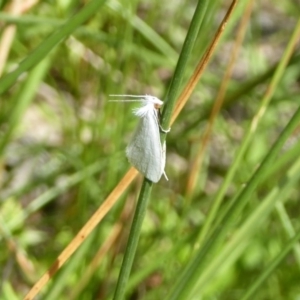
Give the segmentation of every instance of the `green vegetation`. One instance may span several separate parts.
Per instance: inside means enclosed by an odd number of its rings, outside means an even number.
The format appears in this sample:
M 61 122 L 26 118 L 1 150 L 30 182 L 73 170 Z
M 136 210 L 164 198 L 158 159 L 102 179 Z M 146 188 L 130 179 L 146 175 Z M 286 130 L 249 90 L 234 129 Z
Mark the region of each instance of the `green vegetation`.
M 294 1 L 260 1 L 251 6 L 250 1 L 241 0 L 236 7 L 212 57 L 193 93 L 166 136 L 167 150 L 166 172 L 170 181 L 163 178 L 155 185 L 138 176 L 128 187 L 126 191 L 74 253 L 39 291 L 38 300 L 83 300 L 123 298 L 148 300 L 167 299 L 294 300 L 300 298 L 300 189 L 299 131 L 300 117 L 300 52 L 296 44 L 300 39 L 300 9 Z M 125 148 L 138 122 L 131 111 L 137 104 L 108 102 L 110 94 L 152 94 L 165 102 L 162 113 L 162 126 L 167 128 L 179 97 L 211 42 L 230 4 L 223 1 L 107 1 L 101 0 L 79 1 L 52 1 L 46 0 L 25 8 L 25 1 L 0 1 L 0 184 L 0 300 L 22 299 L 51 266 L 118 184 L 130 167 L 125 156 Z M 117 293 L 116 288 L 129 234 L 134 238 L 133 247 L 129 247 L 129 262 Z M 129 233 L 139 193 L 145 198 L 135 230 Z M 220 110 L 213 108 L 217 102 L 221 105 Z M 198 3 L 202 9 L 195 13 Z

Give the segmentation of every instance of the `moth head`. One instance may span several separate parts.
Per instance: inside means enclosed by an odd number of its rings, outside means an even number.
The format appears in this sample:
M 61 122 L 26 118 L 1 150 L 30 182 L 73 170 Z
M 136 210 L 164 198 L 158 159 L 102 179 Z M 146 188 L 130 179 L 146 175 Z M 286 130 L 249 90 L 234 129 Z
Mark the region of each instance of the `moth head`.
M 145 97 L 146 102 L 151 103 L 153 104 L 156 109 L 158 109 L 163 105 L 163 101 L 162 101 L 156 97 L 155 96 L 147 95 Z

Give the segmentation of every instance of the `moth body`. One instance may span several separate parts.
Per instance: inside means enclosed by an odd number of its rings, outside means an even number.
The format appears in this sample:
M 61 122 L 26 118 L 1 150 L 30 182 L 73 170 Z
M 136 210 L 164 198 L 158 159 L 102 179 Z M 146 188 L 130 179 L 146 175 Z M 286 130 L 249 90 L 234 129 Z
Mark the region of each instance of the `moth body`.
M 163 101 L 153 96 L 147 95 L 139 96 L 141 95 L 113 95 L 111 96 L 138 97 L 140 100 L 120 100 L 123 101 L 139 101 L 142 103 L 141 107 L 133 109 L 133 112 L 140 120 L 136 130 L 126 149 L 126 155 L 131 165 L 132 165 L 149 180 L 155 183 L 158 182 L 163 174 L 167 177 L 165 174 L 166 150 L 165 143 L 162 145 L 160 138 L 158 111 L 159 107 L 163 106 Z

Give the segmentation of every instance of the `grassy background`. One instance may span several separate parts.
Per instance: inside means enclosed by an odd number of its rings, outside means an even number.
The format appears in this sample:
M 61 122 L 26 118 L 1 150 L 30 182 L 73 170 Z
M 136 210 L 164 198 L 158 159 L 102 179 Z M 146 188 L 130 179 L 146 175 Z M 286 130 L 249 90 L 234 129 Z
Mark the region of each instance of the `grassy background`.
M 0 25 L 1 33 L 0 49 L 9 55 L 0 57 L 0 148 L 1 159 L 0 224 L 0 272 L 1 278 L 0 299 L 20 299 L 49 267 L 120 180 L 129 167 L 124 151 L 137 123 L 131 112 L 132 104 L 108 102 L 108 94 L 153 94 L 164 101 L 197 1 L 129 1 L 98 1 L 97 8 L 84 15 L 80 26 L 73 16 L 84 11 L 85 1 L 65 1 L 38 1 L 27 8 L 16 1 L 16 7 L 9 6 L 10 1 L 1 1 Z M 250 299 L 300 299 L 300 249 L 296 239 L 292 243 L 293 249 L 286 256 L 284 250 L 290 238 L 300 231 L 299 181 L 299 128 L 293 132 L 265 176 L 261 178 L 242 209 L 229 220 L 222 217 L 249 181 L 300 104 L 300 62 L 299 43 L 288 66 L 284 68 L 281 79 L 275 86 L 275 92 L 231 179 L 216 216 L 205 237 L 201 240 L 203 225 L 259 108 L 267 88 L 289 42 L 299 17 L 300 10 L 298 1 L 261 1 L 255 4 L 225 97 L 225 104 L 215 122 L 201 170 L 191 191 L 187 191 L 187 180 L 202 142 L 201 138 L 230 57 L 237 30 L 247 1 L 240 1 L 209 66 L 189 101 L 167 136 L 167 165 L 168 182 L 163 178 L 153 189 L 128 287 L 127 299 L 177 299 L 171 291 L 182 283 L 183 270 L 197 263 L 192 259 L 213 236 L 214 225 L 230 226 L 224 238 L 203 258 L 201 271 L 190 295 L 185 299 L 242 299 L 259 276 L 267 274 L 268 268 L 276 257 L 282 254 L 278 268 L 272 268 L 269 276 Z M 141 181 L 140 176 L 75 254 L 42 291 L 41 299 L 110 299 L 113 294 Z M 189 61 L 183 82 L 187 81 L 212 38 L 229 4 L 222 1 L 210 1 L 199 35 Z M 112 239 L 116 237 L 103 251 L 99 265 L 93 260 L 98 251 Z M 65 32 L 60 27 L 67 19 L 70 31 L 64 39 L 58 37 Z M 29 57 L 31 64 L 22 71 L 18 64 Z M 13 70 L 20 71 L 20 76 L 10 77 Z M 4 38 L 6 33 L 11 39 L 11 44 Z M 39 63 L 38 56 L 45 58 Z

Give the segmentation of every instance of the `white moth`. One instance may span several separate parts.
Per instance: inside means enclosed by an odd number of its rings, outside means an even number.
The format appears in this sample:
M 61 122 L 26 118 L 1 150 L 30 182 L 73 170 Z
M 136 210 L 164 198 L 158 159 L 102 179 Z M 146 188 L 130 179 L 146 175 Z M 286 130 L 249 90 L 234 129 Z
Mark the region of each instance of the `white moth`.
M 127 102 L 136 101 L 142 103 L 141 107 L 133 109 L 133 114 L 140 118 L 140 120 L 137 129 L 126 149 L 126 155 L 131 165 L 132 165 L 149 180 L 155 183 L 158 182 L 163 174 L 168 181 L 168 179 L 165 173 L 166 151 L 165 143 L 162 144 L 160 140 L 158 109 L 163 105 L 163 101 L 162 101 L 156 97 L 148 95 L 111 95 L 109 96 L 125 97 L 140 98 L 138 99 L 112 100 L 110 101 L 123 101 Z

